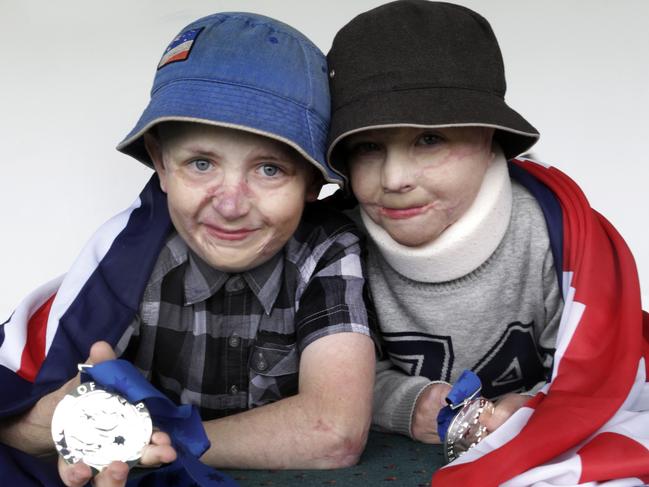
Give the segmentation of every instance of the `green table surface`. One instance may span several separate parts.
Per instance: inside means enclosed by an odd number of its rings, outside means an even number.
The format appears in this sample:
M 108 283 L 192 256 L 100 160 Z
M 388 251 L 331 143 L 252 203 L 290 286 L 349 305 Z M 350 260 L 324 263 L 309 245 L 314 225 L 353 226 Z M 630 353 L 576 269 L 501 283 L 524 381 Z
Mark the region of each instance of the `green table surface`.
M 366 448 L 358 464 L 352 467 L 334 470 L 221 470 L 236 480 L 241 487 L 264 486 L 325 486 L 329 485 L 348 486 L 384 485 L 425 487 L 429 485 L 433 472 L 445 464 L 441 445 L 428 445 L 415 442 L 403 436 L 371 431 Z

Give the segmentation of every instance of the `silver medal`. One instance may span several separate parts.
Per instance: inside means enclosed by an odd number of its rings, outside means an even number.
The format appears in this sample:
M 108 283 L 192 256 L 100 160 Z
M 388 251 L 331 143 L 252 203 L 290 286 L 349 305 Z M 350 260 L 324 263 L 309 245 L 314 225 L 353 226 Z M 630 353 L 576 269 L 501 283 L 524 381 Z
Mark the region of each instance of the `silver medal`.
M 149 444 L 152 431 L 152 424 L 149 412 L 143 402 L 132 404 L 119 394 L 105 390 L 94 382 L 85 382 L 78 386 L 61 400 L 55 409 L 52 420 L 52 435 L 57 451 L 67 463 L 72 464 L 82 460 L 97 473 L 113 461 L 122 461 L 132 466 L 139 461 L 144 447 Z
M 445 458 L 447 462 L 451 462 L 486 437 L 488 433 L 486 427 L 480 424 L 479 418 L 483 411 L 488 411 L 493 412 L 494 408 L 493 404 L 485 398 L 477 398 L 467 403 L 453 419 L 448 429 L 444 443 L 444 448 Z

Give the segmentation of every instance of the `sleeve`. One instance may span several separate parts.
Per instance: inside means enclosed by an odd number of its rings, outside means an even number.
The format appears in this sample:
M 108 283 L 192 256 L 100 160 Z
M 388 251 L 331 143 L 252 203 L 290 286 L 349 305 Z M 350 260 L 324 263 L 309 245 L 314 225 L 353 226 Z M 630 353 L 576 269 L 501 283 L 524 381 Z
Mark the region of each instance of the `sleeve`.
M 351 231 L 343 231 L 322 244 L 318 245 L 312 250 L 312 254 L 300 271 L 304 274 L 304 267 L 314 267 L 300 296 L 295 316 L 297 339 L 300 353 L 311 343 L 321 337 L 342 332 L 351 332 L 365 334 L 376 340 L 376 334 L 370 321 L 363 296 L 365 284 L 361 255 L 360 237 Z
M 543 307 L 545 319 L 542 325 L 537 332 L 537 338 L 538 349 L 546 374 L 546 381 L 540 382 L 528 391 L 522 393 L 528 395 L 535 395 L 550 379 L 552 371 L 554 354 L 556 347 L 556 340 L 559 326 L 563 310 L 563 301 L 557 275 L 551 250 L 548 248 L 544 261 L 543 270 Z
M 544 263 L 544 274 L 543 279 L 545 322 L 545 327 L 541 330 L 538 338 L 539 348 L 544 360 L 544 365 L 548 373 L 548 378 L 551 373 L 554 353 L 556 348 L 556 340 L 563 309 L 563 300 L 551 251 L 548 249 Z
M 422 376 L 410 376 L 394 367 L 389 359 L 377 362 L 373 404 L 373 415 L 372 422 L 375 429 L 397 433 L 412 437 L 411 430 L 412 417 L 417 399 L 428 386 L 438 382 L 431 381 L 427 378 Z

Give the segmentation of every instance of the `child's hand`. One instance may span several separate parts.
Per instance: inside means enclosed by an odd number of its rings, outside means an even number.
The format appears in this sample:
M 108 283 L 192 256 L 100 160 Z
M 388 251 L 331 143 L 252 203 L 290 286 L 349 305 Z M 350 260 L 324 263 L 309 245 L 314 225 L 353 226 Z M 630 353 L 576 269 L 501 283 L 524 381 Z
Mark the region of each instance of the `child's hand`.
M 514 393 L 510 393 L 505 395 L 496 402 L 493 412 L 485 410 L 481 415 L 479 419 L 480 423 L 487 428 L 488 432 L 492 432 L 500 426 L 529 400 L 531 396 Z
M 441 383 L 437 383 L 429 386 L 423 391 L 417 400 L 413 414 L 411 431 L 413 438 L 424 443 L 440 443 L 440 439 L 437 432 L 437 417 L 440 409 L 446 406 L 445 399 L 451 388 L 450 384 Z
M 144 448 L 140 462 L 144 466 L 150 466 L 175 461 L 176 453 L 167 434 L 156 430 L 151 437 L 150 444 Z M 82 462 L 68 464 L 59 456 L 58 463 L 59 476 L 67 487 L 81 487 L 91 480 L 92 474 L 91 468 Z M 125 485 L 130 467 L 124 462 L 115 461 L 110 464 L 100 473 L 93 478 L 93 487 L 120 487 Z M 91 348 L 90 355 L 86 363 L 97 364 L 117 357 L 108 342 L 96 342 Z M 58 400 L 79 384 L 79 374 L 58 391 Z
M 152 434 L 151 443 L 144 448 L 140 462 L 141 466 L 156 466 L 162 463 L 168 463 L 176 460 L 176 453 L 167 434 L 161 431 L 157 431 Z M 125 486 L 130 467 L 124 462 L 114 461 L 92 479 L 92 486 L 97 487 L 121 487 Z M 67 464 L 63 459 L 59 457 L 58 465 L 60 478 L 67 487 L 82 487 L 93 477 L 90 467 L 81 462 L 73 464 Z

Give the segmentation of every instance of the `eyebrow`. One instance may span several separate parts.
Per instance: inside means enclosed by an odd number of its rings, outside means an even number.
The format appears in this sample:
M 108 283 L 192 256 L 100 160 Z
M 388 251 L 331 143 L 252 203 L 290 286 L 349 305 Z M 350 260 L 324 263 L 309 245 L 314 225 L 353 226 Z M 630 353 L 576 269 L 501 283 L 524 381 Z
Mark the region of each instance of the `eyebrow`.
M 372 135 L 367 133 L 361 134 L 353 134 L 342 141 L 341 146 L 342 150 L 348 151 L 354 149 L 358 144 L 367 143 L 376 143 L 380 144 L 382 142 L 375 139 Z
M 199 144 L 192 143 L 187 145 L 183 145 L 179 147 L 176 147 L 176 152 L 198 154 L 213 158 L 218 158 L 222 155 Z
M 285 149 L 280 145 L 270 147 L 251 147 L 248 156 L 255 159 L 266 159 L 270 161 L 283 162 L 289 162 L 293 164 L 299 164 L 299 158 L 292 154 L 290 150 Z M 208 158 L 217 159 L 221 158 L 222 154 L 218 150 L 214 150 L 196 142 L 191 142 L 186 145 L 177 146 L 175 150 L 176 154 L 180 154 L 182 158 L 189 154 L 203 156 Z
M 293 162 L 297 162 L 299 158 L 298 154 L 294 153 L 290 148 L 286 147 L 280 141 L 275 143 L 271 143 L 270 147 L 266 147 L 260 150 L 260 155 L 255 157 L 265 157 L 277 159 L 287 160 Z

